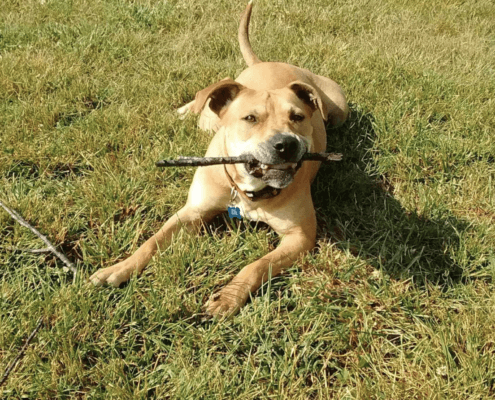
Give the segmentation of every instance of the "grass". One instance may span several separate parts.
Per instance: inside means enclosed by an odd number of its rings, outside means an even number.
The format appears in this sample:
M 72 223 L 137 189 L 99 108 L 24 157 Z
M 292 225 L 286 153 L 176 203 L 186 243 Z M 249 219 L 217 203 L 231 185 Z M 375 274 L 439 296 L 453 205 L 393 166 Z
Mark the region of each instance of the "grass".
M 0 217 L 0 371 L 14 358 L 41 315 L 46 321 L 2 390 L 2 398 L 133 399 L 286 399 L 477 399 L 495 396 L 495 220 L 494 183 L 495 7 L 491 0 L 443 1 L 256 1 L 251 29 L 253 46 L 260 59 L 286 61 L 336 79 L 346 92 L 353 113 L 342 128 L 328 131 L 328 150 L 345 153 L 344 161 L 322 168 L 312 188 L 318 219 L 318 247 L 259 291 L 237 317 L 227 321 L 203 321 L 198 314 L 211 293 L 229 281 L 242 266 L 266 253 L 277 240 L 272 232 L 248 225 L 236 226 L 219 219 L 209 233 L 196 237 L 182 234 L 175 244 L 154 259 L 143 275 L 120 289 L 90 287 L 86 280 L 91 273 L 129 255 L 184 203 L 194 169 L 156 169 L 153 161 L 167 157 L 203 154 L 211 137 L 197 129 L 194 116 L 181 122 L 173 110 L 192 99 L 196 91 L 225 76 L 235 77 L 245 68 L 236 40 L 237 21 L 245 3 L 229 1 L 154 0 L 3 0 L 0 16 L 0 198 L 36 226 L 76 262 L 81 273 L 75 284 L 54 257 L 13 251 L 8 247 L 39 248 L 45 245 L 2 211 Z

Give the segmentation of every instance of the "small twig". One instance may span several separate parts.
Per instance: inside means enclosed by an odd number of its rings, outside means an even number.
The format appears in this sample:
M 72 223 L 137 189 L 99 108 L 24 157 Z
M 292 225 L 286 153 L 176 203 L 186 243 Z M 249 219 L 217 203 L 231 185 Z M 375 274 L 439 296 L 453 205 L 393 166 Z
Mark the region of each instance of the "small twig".
M 23 248 L 18 248 L 11 246 L 0 246 L 0 248 L 2 248 L 10 251 L 19 252 L 26 252 L 34 254 L 38 254 L 47 253 L 51 252 L 51 249 L 49 248 L 31 249 Z
M 159 167 L 184 166 L 207 166 L 221 164 L 229 164 L 244 163 L 254 166 L 263 163 L 250 155 L 242 155 L 244 156 L 230 157 L 180 157 L 176 160 L 161 160 L 155 163 Z M 342 160 L 342 154 L 336 153 L 305 153 L 301 159 L 301 161 L 319 161 L 323 162 L 338 161 Z
M 58 251 L 50 241 L 35 228 L 22 218 L 18 213 L 4 205 L 2 201 L 0 201 L 0 206 L 4 208 L 7 213 L 20 224 L 25 227 L 29 229 L 43 241 L 47 245 L 51 252 L 57 256 L 73 273 L 75 278 L 77 272 L 77 268 L 67 259 L 65 255 Z
M 43 319 L 41 316 L 39 319 L 36 327 L 31 333 L 27 339 L 25 343 L 17 355 L 11 363 L 6 369 L 1 380 L 0 381 L 0 387 L 5 383 L 9 375 L 23 356 L 29 344 L 41 327 L 43 323 Z
M 0 200 L 0 206 L 15 220 L 21 225 L 29 229 L 45 243 L 49 247 L 45 249 L 18 249 L 12 248 L 13 250 L 26 251 L 34 253 L 51 252 L 57 256 L 74 274 L 74 279 L 76 278 L 77 268 L 65 256 L 65 255 L 58 251 L 49 240 L 25 220 L 15 211 L 9 208 Z M 0 381 L 0 387 L 5 383 L 9 376 L 23 356 L 29 344 L 41 327 L 43 323 L 43 317 L 40 317 L 35 328 L 31 333 L 23 346 L 17 355 L 6 369 Z M 11 248 L 8 245 L 7 248 Z
M 301 159 L 303 161 L 320 161 L 326 163 L 326 162 L 335 161 L 341 161 L 343 156 L 341 153 L 328 153 L 324 152 L 320 153 L 305 153 Z

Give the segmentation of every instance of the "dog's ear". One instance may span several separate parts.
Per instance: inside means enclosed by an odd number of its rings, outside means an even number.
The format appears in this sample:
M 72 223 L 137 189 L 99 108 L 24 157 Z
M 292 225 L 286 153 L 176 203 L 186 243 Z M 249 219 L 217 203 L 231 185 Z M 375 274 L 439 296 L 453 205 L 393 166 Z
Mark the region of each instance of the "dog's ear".
M 326 121 L 327 119 L 328 112 L 327 108 L 322 100 L 320 95 L 316 89 L 312 86 L 300 81 L 296 81 L 289 84 L 289 87 L 300 99 L 311 107 L 313 111 L 319 109 L 324 120 Z
M 196 93 L 195 101 L 190 110 L 196 113 L 200 113 L 209 99 L 210 99 L 209 106 L 212 111 L 218 115 L 225 107 L 229 105 L 244 87 L 241 83 L 236 82 L 229 78 L 227 78 L 213 84 L 202 90 Z

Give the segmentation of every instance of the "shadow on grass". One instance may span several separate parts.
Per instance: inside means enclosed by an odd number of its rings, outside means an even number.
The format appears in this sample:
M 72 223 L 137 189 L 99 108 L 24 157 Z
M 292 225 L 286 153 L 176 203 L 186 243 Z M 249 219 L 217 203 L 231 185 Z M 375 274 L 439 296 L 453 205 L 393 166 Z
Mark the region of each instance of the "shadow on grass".
M 405 210 L 393 195 L 393 185 L 388 176 L 380 174 L 378 166 L 373 157 L 373 151 L 377 138 L 373 115 L 362 113 L 357 105 L 351 105 L 351 116 L 343 127 L 327 131 L 328 151 L 343 153 L 344 157 L 340 163 L 333 163 L 322 166 L 312 187 L 312 192 L 318 219 L 318 236 L 329 238 L 341 249 L 348 249 L 355 255 L 366 258 L 368 263 L 377 268 L 381 268 L 392 277 L 399 278 L 414 277 L 419 283 L 426 280 L 442 284 L 447 284 L 461 279 L 463 270 L 449 255 L 449 250 L 459 249 L 459 234 L 468 229 L 468 223 L 449 216 L 433 219 L 427 219 L 416 213 Z

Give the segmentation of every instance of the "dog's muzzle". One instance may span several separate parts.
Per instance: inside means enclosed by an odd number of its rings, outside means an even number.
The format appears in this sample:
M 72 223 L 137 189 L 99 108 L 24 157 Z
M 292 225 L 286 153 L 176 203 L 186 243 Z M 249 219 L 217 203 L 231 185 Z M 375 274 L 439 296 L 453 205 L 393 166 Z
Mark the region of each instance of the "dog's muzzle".
M 275 135 L 265 142 L 260 144 L 253 156 L 261 163 L 251 164 L 245 164 L 246 171 L 254 177 L 260 179 L 273 188 L 282 189 L 286 187 L 292 182 L 297 171 L 302 166 L 301 158 L 306 151 L 306 145 L 303 140 L 293 134 L 285 134 L 281 133 Z

